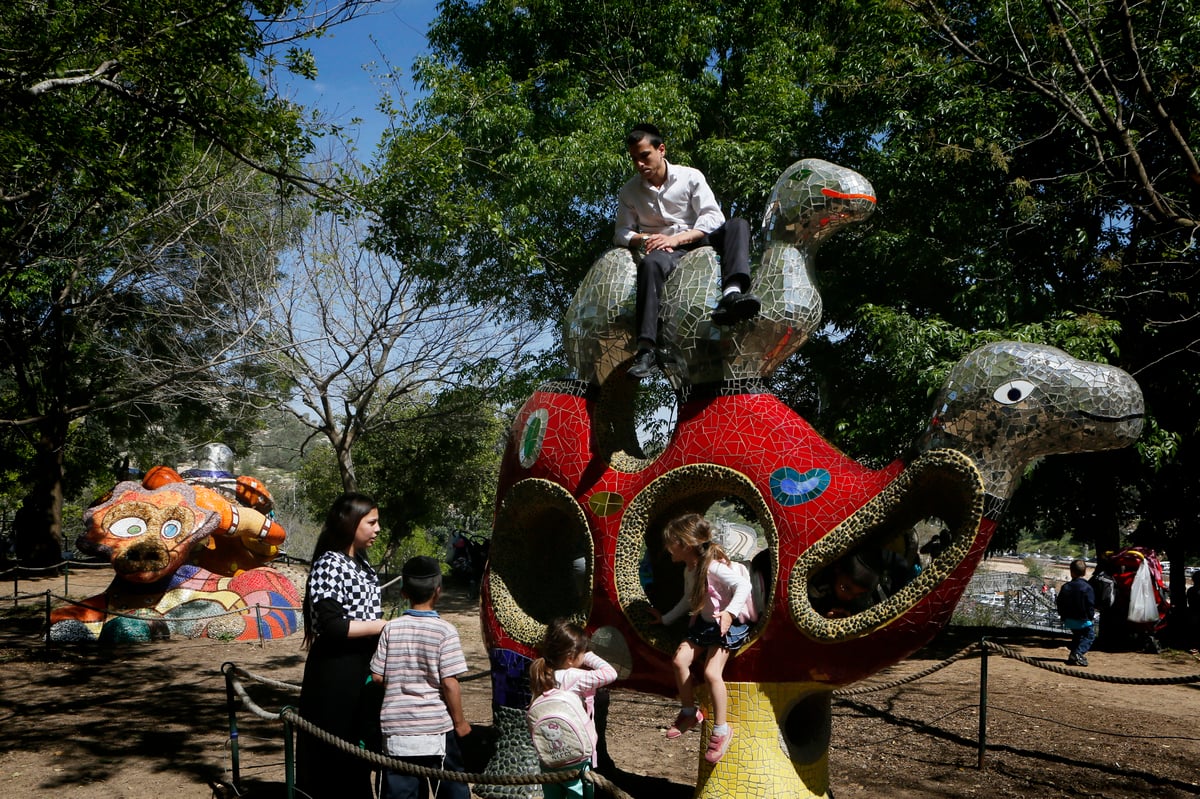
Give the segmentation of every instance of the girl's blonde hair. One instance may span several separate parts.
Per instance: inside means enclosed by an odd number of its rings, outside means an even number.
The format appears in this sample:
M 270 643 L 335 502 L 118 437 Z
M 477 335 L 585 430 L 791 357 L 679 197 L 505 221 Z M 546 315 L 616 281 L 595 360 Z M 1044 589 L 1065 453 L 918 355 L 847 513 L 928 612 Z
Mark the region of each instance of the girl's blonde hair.
M 691 597 L 689 598 L 691 613 L 697 613 L 702 608 L 707 596 L 707 575 L 709 568 L 714 561 L 730 563 L 730 559 L 720 545 L 713 540 L 713 526 L 706 518 L 697 513 L 688 513 L 674 519 L 667 524 L 663 531 L 663 541 L 665 546 L 675 543 L 694 549 L 697 554 L 696 576 Z
M 534 699 L 546 691 L 556 687 L 555 670 L 565 668 L 577 657 L 588 649 L 591 639 L 581 626 L 564 618 L 556 618 L 548 624 L 538 650 L 541 656 L 534 660 L 529 667 L 531 694 Z

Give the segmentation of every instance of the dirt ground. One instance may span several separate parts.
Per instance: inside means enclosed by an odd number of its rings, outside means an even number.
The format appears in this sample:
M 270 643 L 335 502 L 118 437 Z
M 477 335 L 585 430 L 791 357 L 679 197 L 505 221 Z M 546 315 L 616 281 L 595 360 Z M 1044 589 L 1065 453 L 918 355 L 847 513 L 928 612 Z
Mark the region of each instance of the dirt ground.
M 1200 795 L 1200 684 L 1150 686 L 1083 680 L 996 655 L 988 658 L 987 747 L 982 771 L 978 767 L 980 659 L 974 655 L 904 686 L 834 700 L 830 759 L 831 793 L 838 799 L 933 799 L 937 797 L 1084 797 L 1173 799 Z M 222 664 L 230 661 L 255 674 L 299 684 L 305 659 L 298 636 L 265 644 L 182 640 L 106 649 L 76 646 L 47 647 L 40 639 L 45 599 L 0 600 L 0 797 L 50 796 L 84 799 L 205 799 L 214 796 L 213 783 L 230 783 L 232 763 Z M 669 700 L 615 690 L 610 717 L 623 732 L 609 735 L 609 749 L 621 770 L 613 781 L 637 799 L 685 799 L 693 794 L 700 741 L 695 735 L 670 743 L 662 735 L 675 712 Z M 923 651 L 864 684 L 883 683 L 924 670 L 985 635 L 1041 662 L 1062 664 L 1066 637 L 1024 632 L 950 628 Z M 282 726 L 239 711 L 241 796 L 284 797 Z M 476 606 L 458 589 L 450 589 L 440 609 L 460 629 L 471 670 L 463 684 L 467 717 L 479 727 L 491 725 L 490 689 Z M 1200 675 L 1200 660 L 1191 653 L 1168 651 L 1161 655 L 1094 652 L 1088 674 L 1125 678 Z M 68 595 L 80 599 L 104 589 L 112 572 L 71 573 Z M 271 712 L 296 701 L 295 694 L 253 683 L 249 694 Z M 63 595 L 63 577 L 20 581 L 19 593 Z

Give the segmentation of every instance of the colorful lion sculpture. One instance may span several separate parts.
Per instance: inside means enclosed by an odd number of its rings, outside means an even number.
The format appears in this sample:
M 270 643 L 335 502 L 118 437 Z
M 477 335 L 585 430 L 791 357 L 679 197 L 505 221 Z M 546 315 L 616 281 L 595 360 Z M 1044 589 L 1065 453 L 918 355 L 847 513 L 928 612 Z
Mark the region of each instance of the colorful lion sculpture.
M 77 540 L 79 550 L 108 558 L 117 575 L 104 593 L 52 611 L 49 638 L 55 641 L 143 641 L 181 636 L 187 638 L 207 637 L 234 640 L 285 637 L 298 629 L 299 593 L 286 576 L 266 565 L 276 557 L 287 533 L 270 515 L 274 503 L 264 485 L 251 477 L 214 474 L 212 470 L 188 472 L 188 480 L 167 466 L 155 466 L 140 482 L 123 481 L 84 513 L 85 532 Z

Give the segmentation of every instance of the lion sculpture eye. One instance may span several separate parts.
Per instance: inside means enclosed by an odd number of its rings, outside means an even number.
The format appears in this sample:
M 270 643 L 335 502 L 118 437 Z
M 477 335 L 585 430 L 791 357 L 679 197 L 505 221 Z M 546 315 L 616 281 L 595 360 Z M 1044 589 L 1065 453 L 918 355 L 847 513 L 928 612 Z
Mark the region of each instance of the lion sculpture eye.
M 168 539 L 172 539 L 179 535 L 183 529 L 182 524 L 177 520 L 172 519 L 167 521 L 162 525 L 161 532 L 162 537 Z
M 1035 388 L 1035 385 L 1029 381 L 1018 379 L 1006 383 L 997 388 L 992 397 L 998 402 L 1007 405 L 1014 404 L 1028 398 Z
M 123 538 L 131 538 L 140 536 L 146 533 L 148 529 L 147 521 L 139 517 L 133 516 L 119 519 L 113 522 L 109 527 L 109 531 L 112 535 Z

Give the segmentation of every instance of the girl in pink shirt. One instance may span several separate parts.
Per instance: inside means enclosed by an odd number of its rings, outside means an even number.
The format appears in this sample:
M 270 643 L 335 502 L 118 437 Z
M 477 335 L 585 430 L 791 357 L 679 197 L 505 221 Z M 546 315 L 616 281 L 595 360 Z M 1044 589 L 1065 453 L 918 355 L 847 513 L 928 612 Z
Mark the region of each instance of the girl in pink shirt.
M 651 608 L 658 622 L 669 625 L 686 613 L 692 616 L 685 639 L 676 651 L 673 662 L 681 706 L 678 716 L 665 735 L 670 739 L 677 738 L 703 721 L 703 715 L 695 705 L 690 667 L 698 653 L 705 655 L 704 680 L 710 692 L 715 723 L 704 758 L 711 763 L 717 763 L 728 749 L 733 734 L 726 717 L 728 699 L 722 671 L 731 654 L 744 645 L 749 635 L 747 603 L 751 600 L 751 583 L 744 573 L 735 568 L 722 548 L 712 540 L 714 528 L 702 515 L 690 513 L 672 520 L 663 531 L 664 544 L 673 561 L 684 564 L 684 593 L 678 604 L 664 615 Z
M 536 697 L 555 687 L 579 695 L 587 712 L 590 736 L 593 742 L 598 740 L 594 724 L 594 698 L 598 690 L 614 682 L 618 676 L 615 668 L 589 650 L 590 638 L 581 626 L 559 617 L 549 623 L 539 649 L 541 656 L 530 664 L 530 684 L 532 696 Z M 593 796 L 594 782 L 579 778 L 563 783 L 542 785 L 544 799 L 566 799 L 570 797 L 583 797 L 589 799 Z M 590 765 L 594 768 L 598 762 L 594 748 Z M 570 770 L 576 770 L 581 767 L 575 764 Z

